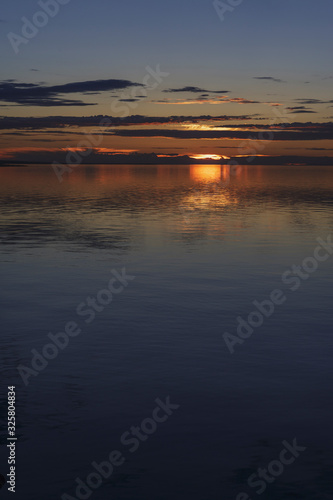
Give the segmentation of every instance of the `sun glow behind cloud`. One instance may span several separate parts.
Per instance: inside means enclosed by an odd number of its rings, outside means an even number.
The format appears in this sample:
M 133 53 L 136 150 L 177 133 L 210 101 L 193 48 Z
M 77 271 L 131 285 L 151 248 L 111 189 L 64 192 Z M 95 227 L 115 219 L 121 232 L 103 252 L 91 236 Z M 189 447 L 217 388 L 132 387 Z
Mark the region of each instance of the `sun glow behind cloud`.
M 212 154 L 197 154 L 193 155 L 189 155 L 190 157 L 191 158 L 201 160 L 219 160 L 223 159 L 228 160 L 230 159 L 230 157 L 222 155 Z
M 186 130 L 190 130 L 209 131 L 235 131 L 244 130 L 243 128 L 235 127 L 218 126 L 210 125 L 205 125 L 193 123 L 192 124 L 188 123 L 189 124 L 183 124 L 180 126 Z

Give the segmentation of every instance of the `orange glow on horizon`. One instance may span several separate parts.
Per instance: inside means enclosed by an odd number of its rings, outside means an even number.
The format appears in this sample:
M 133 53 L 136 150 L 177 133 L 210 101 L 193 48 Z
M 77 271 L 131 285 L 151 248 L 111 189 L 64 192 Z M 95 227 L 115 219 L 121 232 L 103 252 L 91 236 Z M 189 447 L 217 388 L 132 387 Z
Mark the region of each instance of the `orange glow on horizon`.
M 230 159 L 230 157 L 222 155 L 212 154 L 197 154 L 193 155 L 189 155 L 190 158 L 201 160 L 210 160 L 208 159 L 215 160 L 219 160 L 223 159 L 228 160 Z

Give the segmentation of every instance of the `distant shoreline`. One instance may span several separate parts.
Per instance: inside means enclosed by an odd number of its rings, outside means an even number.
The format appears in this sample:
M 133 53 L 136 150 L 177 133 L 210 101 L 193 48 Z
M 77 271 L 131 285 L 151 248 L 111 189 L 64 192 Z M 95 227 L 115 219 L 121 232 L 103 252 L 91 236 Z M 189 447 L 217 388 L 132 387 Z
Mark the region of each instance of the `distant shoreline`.
M 298 157 L 292 156 L 270 157 L 252 157 L 244 158 L 234 157 L 224 161 L 218 160 L 197 160 L 182 156 L 177 162 L 175 158 L 156 158 L 150 161 L 145 159 L 133 161 L 133 157 L 127 160 L 124 158 L 117 158 L 117 161 L 111 162 L 83 162 L 78 165 L 67 165 L 74 169 L 78 166 L 95 166 L 99 165 L 110 166 L 140 165 L 159 166 L 193 166 L 197 165 L 230 166 L 238 164 L 243 166 L 258 165 L 293 166 L 333 166 L 333 157 Z M 13 166 L 20 167 L 32 165 L 45 165 L 52 166 L 53 162 L 47 161 L 42 162 L 34 161 L 0 161 L 0 167 L 9 167 Z M 63 162 L 64 166 L 67 163 Z

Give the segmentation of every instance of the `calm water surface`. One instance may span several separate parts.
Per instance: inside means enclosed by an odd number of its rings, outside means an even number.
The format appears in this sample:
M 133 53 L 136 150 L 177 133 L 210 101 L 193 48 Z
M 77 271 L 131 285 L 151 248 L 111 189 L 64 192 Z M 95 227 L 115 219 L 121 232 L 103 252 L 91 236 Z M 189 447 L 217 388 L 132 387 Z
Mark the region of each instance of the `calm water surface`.
M 259 495 L 246 484 L 249 476 L 279 457 L 283 440 L 294 440 L 307 449 L 259 496 L 264 499 L 333 499 L 332 405 L 332 283 L 333 255 L 293 292 L 281 277 L 283 273 L 313 254 L 319 236 L 325 240 L 333 231 L 333 168 L 246 166 L 233 176 L 228 166 L 80 166 L 60 184 L 49 165 L 0 168 L 2 307 L 0 348 L 3 398 L 8 384 L 17 385 L 18 455 L 18 500 L 56 500 L 65 492 L 75 497 L 75 478 L 85 479 L 93 470 L 91 463 L 105 461 L 112 450 L 120 450 L 127 461 L 89 497 L 98 500 L 213 500 L 234 499 L 243 491 L 253 500 Z M 282 290 L 287 300 L 241 345 L 231 355 L 222 336 L 226 331 L 235 335 L 238 315 L 247 318 L 255 300 L 263 301 L 277 288 Z M 61 332 L 68 321 L 76 321 L 83 331 L 36 376 L 31 376 L 27 388 L 18 374 L 17 365 L 31 366 L 32 348 L 41 351 L 51 333 Z M 166 399 L 181 406 L 133 453 L 119 441 L 122 434 L 152 415 L 156 398 Z M 124 268 L 136 278 L 87 324 L 76 312 L 77 305 L 106 287 L 113 271 Z M 5 441 L 1 446 L 1 473 L 7 474 Z M 0 430 L 7 436 L 3 419 Z M 1 492 L 6 499 L 9 495 L 4 488 Z M 5 419 L 5 401 L 1 418 Z

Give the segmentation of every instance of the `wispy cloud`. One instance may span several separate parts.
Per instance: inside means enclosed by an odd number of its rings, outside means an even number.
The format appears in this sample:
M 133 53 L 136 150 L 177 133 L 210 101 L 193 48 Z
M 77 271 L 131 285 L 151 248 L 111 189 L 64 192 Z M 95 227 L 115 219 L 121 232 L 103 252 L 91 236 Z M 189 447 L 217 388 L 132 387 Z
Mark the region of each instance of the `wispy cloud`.
M 299 98 L 295 99 L 295 102 L 299 102 L 299 104 L 307 105 L 311 105 L 328 104 L 333 103 L 333 100 L 331 100 L 325 101 L 320 99 L 314 98 Z
M 233 98 L 226 96 L 221 96 L 211 97 L 203 95 L 195 99 L 168 99 L 156 100 L 150 101 L 157 104 L 181 105 L 202 104 L 212 104 L 212 105 L 228 103 L 249 104 L 259 104 L 259 101 L 255 101 L 243 98 Z
M 185 86 L 187 87 L 175 88 L 163 90 L 163 92 L 170 93 L 190 93 L 211 94 L 223 94 L 228 93 L 231 91 L 225 90 L 216 90 L 218 91 L 212 90 L 208 90 L 193 86 Z
M 260 80 L 271 81 L 279 83 L 286 83 L 286 82 L 280 79 L 269 76 L 261 76 L 257 77 L 252 77 L 255 79 Z

